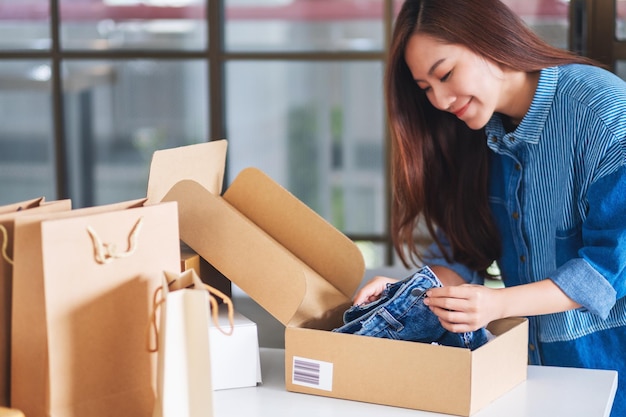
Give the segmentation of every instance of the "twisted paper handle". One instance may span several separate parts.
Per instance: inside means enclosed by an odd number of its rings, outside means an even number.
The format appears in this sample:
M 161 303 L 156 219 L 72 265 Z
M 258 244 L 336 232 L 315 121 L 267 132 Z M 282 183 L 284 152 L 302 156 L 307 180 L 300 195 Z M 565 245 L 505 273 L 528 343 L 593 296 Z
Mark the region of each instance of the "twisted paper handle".
M 9 256 L 7 252 L 8 244 L 8 232 L 5 226 L 4 225 L 0 225 L 0 232 L 2 233 L 2 237 L 3 239 L 1 251 L 2 251 L 2 256 L 3 258 L 8 264 L 13 265 L 13 261 Z
M 213 321 L 217 329 L 224 334 L 230 336 L 234 330 L 234 309 L 232 301 L 228 296 L 215 288 L 207 284 L 202 284 L 209 293 L 210 308 Z M 158 343 L 157 311 L 165 301 L 164 297 L 161 296 L 163 289 L 162 287 L 158 287 L 153 294 L 153 308 L 150 317 L 150 328 L 154 337 L 154 347 L 151 346 L 150 339 L 150 333 L 148 336 L 147 348 L 149 352 L 157 352 L 159 348 Z M 228 309 L 228 317 L 230 328 L 228 331 L 224 330 L 219 323 L 218 308 L 218 303 L 214 295 L 221 298 Z
M 150 322 L 147 337 L 147 350 L 152 353 L 157 352 L 159 348 L 158 339 L 157 311 L 160 307 L 165 301 L 164 297 L 160 296 L 164 287 L 160 286 L 155 291 L 153 295 L 153 299 L 152 303 L 153 307 L 150 316 Z M 154 334 L 154 347 L 152 347 L 150 335 Z
M 116 259 L 127 257 L 131 255 L 136 251 L 137 243 L 137 237 L 142 226 L 143 218 L 139 218 L 139 219 L 131 230 L 128 239 L 129 243 L 127 251 L 119 251 L 117 247 L 114 243 L 103 243 L 98 235 L 91 226 L 87 226 L 87 231 L 91 238 L 94 246 L 94 255 L 97 262 L 103 264 L 109 263 Z
M 231 299 L 226 295 L 217 289 L 207 284 L 203 284 L 210 294 L 209 298 L 211 305 L 211 310 L 212 316 L 214 323 L 218 330 L 224 334 L 229 336 L 233 334 L 234 328 L 234 307 Z M 218 302 L 214 296 L 221 298 L 223 302 L 227 305 L 230 330 L 226 331 L 219 325 L 218 314 Z

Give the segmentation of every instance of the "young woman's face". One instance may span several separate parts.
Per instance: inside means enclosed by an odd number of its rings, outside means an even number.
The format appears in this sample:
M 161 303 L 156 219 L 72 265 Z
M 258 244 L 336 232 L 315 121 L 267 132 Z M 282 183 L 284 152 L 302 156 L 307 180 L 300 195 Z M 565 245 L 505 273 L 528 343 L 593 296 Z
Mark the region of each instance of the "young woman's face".
M 435 108 L 455 114 L 459 119 L 463 121 L 472 129 L 479 129 L 484 127 L 498 107 L 502 90 L 503 74 L 499 66 L 485 59 L 463 46 L 455 44 L 446 44 L 430 36 L 422 34 L 415 34 L 410 38 L 405 51 L 405 59 L 415 81 L 420 88 L 425 91 L 427 97 Z

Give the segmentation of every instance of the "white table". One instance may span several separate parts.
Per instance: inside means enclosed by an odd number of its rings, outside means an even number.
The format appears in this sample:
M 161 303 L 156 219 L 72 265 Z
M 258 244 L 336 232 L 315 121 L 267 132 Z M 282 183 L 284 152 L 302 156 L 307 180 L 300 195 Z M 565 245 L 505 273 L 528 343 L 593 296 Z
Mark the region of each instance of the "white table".
M 608 417 L 610 412 L 617 386 L 617 372 L 581 369 L 529 366 L 527 380 L 471 417 Z M 334 417 L 403 417 L 424 417 L 445 416 L 442 414 L 427 412 L 290 392 L 285 390 L 284 375 L 284 350 L 280 349 L 261 348 L 261 364 L 263 384 L 256 387 L 214 391 L 214 417 L 311 417 L 315 416 Z

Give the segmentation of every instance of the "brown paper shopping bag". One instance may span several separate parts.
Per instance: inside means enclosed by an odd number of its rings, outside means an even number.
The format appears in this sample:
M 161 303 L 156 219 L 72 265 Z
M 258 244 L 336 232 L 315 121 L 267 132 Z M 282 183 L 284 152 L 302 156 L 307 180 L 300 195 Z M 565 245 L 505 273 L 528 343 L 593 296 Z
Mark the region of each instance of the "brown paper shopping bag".
M 13 203 L 1 206 L 0 207 L 0 214 L 16 212 L 27 209 L 32 208 L 38 207 L 45 201 L 45 197 L 39 197 L 34 199 L 18 202 Z
M 166 271 L 162 286 L 155 294 L 154 311 L 159 313 L 159 324 L 157 329 L 156 346 L 149 351 L 158 352 L 157 397 L 153 417 L 211 417 L 213 413 L 209 334 L 211 313 L 215 325 L 223 332 L 229 335 L 233 332 L 233 319 L 234 311 L 231 299 L 220 291 L 202 282 L 194 270 L 190 269 L 180 274 Z M 218 301 L 217 297 L 228 306 L 230 329 L 219 328 L 218 313 Z M 152 322 L 156 327 L 156 319 Z
M 0 406 L 10 406 L 10 349 L 12 280 L 13 260 L 13 224 L 15 219 L 24 215 L 48 213 L 71 210 L 71 200 L 65 200 L 45 202 L 43 198 L 38 198 L 32 200 L 14 203 L 0 207 L 0 246 L 1 250 L 0 257 Z
M 86 417 L 115 416 L 150 417 L 153 411 L 156 369 L 156 362 L 145 349 L 145 334 L 151 311 L 152 294 L 161 284 L 163 270 L 176 270 L 180 262 L 177 206 L 173 204 L 144 205 L 144 200 L 128 202 L 76 210 L 46 218 L 26 216 L 16 220 L 14 242 L 15 265 L 14 270 L 12 346 L 12 406 L 21 410 L 29 417 Z

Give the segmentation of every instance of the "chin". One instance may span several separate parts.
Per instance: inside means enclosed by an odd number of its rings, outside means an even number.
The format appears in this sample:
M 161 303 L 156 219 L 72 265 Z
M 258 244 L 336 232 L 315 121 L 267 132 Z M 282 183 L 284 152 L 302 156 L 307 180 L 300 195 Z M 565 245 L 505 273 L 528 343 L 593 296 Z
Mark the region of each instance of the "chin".
M 485 123 L 477 123 L 473 121 L 468 121 L 470 122 L 465 122 L 468 127 L 473 130 L 479 130 L 483 128 L 487 124 Z
M 468 127 L 473 130 L 479 130 L 485 127 L 489 120 L 489 118 L 486 119 L 482 118 L 475 117 L 468 120 L 463 120 Z

